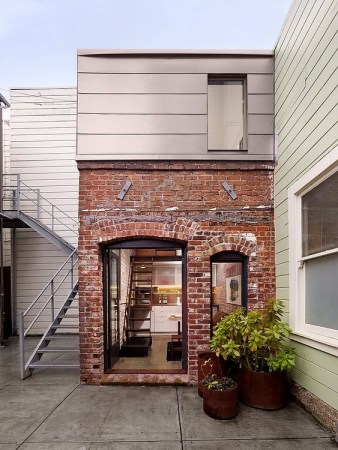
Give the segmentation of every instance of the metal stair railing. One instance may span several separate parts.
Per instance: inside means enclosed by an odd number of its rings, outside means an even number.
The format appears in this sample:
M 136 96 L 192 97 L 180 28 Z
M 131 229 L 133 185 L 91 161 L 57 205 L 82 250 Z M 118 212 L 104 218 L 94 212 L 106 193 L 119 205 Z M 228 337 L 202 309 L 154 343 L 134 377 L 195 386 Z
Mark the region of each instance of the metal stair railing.
M 40 194 L 40 189 L 33 189 L 21 180 L 20 174 L 4 174 L 3 199 L 4 210 L 15 211 L 19 214 L 21 212 L 26 213 L 49 228 L 54 232 L 57 225 L 58 225 L 74 234 L 74 238 L 78 236 L 78 221 L 63 211 Z M 72 225 L 67 225 L 66 221 Z
M 71 293 L 75 288 L 77 283 L 75 280 L 75 269 L 78 263 L 77 250 L 75 249 L 53 276 L 51 279 L 25 311 L 19 314 L 19 333 L 20 355 L 20 367 L 21 377 L 24 378 L 27 376 L 28 364 L 25 357 L 25 339 L 27 335 L 31 330 L 43 313 L 49 308 L 50 318 L 48 325 L 52 324 L 57 316 L 55 305 L 55 296 L 61 288 L 67 288 L 67 283 L 70 284 Z M 38 303 L 41 299 L 43 302 L 43 297 L 45 294 L 48 296 L 39 310 L 33 317 L 30 323 L 25 327 L 25 319 L 27 316 Z M 69 299 L 68 295 L 61 307 L 57 308 L 59 313 L 62 309 L 65 303 Z M 64 269 L 67 272 L 63 275 L 60 275 Z M 59 275 L 62 278 L 58 280 Z M 30 356 L 27 361 L 31 360 Z M 70 268 L 66 268 L 68 264 Z M 48 289 L 50 294 L 47 293 Z

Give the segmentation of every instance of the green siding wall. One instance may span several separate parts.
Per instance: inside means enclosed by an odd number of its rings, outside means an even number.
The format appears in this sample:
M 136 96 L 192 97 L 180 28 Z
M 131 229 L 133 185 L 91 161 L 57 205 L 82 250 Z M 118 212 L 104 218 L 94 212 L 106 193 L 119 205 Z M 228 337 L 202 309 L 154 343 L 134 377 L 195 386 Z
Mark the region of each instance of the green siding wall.
M 316 163 L 333 149 L 337 145 L 338 127 L 337 123 L 338 111 L 337 103 L 338 93 L 337 50 L 338 44 L 337 33 L 338 27 L 337 0 L 294 0 L 276 45 L 275 78 L 275 115 L 276 132 L 278 136 L 278 161 L 275 180 L 277 297 L 288 302 L 289 295 L 289 269 L 287 189 Z M 300 343 L 294 342 L 298 355 L 296 369 L 292 371 L 292 377 L 301 385 L 330 405 L 338 410 L 338 358 Z

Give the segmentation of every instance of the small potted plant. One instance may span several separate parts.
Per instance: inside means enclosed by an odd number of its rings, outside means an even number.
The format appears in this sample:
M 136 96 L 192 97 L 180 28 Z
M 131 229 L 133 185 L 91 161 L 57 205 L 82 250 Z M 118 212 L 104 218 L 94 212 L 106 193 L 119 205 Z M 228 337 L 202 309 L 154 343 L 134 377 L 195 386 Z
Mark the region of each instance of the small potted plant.
M 284 407 L 286 400 L 286 371 L 295 365 L 295 351 L 285 341 L 291 331 L 290 327 L 282 321 L 283 305 L 280 300 L 271 300 L 266 303 L 264 310 L 246 312 L 245 308 L 239 308 L 228 315 L 214 327 L 214 332 L 210 346 L 213 351 L 225 359 L 230 357 L 239 363 L 240 368 L 238 372 L 239 397 L 242 402 L 254 407 L 265 409 L 278 409 Z
M 205 413 L 209 416 L 216 419 L 230 419 L 236 417 L 238 413 L 238 389 L 237 382 L 228 377 L 222 377 L 218 378 L 215 374 L 203 379 L 201 383 L 205 388 L 203 391 L 203 408 Z
M 204 379 L 207 379 L 214 375 L 217 377 L 222 377 L 222 369 L 220 359 L 215 352 L 206 351 L 198 354 L 198 396 L 202 397 L 205 390 L 204 385 L 200 382 Z

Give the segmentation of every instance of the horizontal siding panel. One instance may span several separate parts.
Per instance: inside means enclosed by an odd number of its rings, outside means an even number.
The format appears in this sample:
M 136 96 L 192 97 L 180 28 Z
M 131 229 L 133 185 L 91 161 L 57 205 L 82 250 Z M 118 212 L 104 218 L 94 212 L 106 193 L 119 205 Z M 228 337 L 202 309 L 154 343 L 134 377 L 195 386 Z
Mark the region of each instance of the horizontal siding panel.
M 144 155 L 169 154 L 180 156 L 182 153 L 201 154 L 206 153 L 207 149 L 207 135 L 114 135 L 109 136 L 83 135 L 78 135 L 78 151 L 79 155 L 89 155 L 94 154 L 106 155 L 112 158 L 115 154 L 120 153 L 124 154 L 125 158 L 129 155 Z
M 271 115 L 265 114 L 248 114 L 248 134 L 269 134 L 273 135 L 274 133 L 274 115 L 270 114 Z
M 59 171 L 63 171 L 63 173 L 72 173 L 74 177 L 75 176 L 77 176 L 73 174 L 76 167 L 75 164 L 69 165 L 65 166 L 59 163 L 59 161 L 56 161 L 54 166 L 53 168 L 55 172 Z M 41 167 L 37 166 L 31 169 L 27 168 L 27 172 L 29 171 L 30 174 L 38 175 L 42 174 L 42 175 L 46 174 L 47 169 L 49 169 L 49 168 L 48 164 L 46 167 L 46 165 Z M 13 163 L 13 173 L 16 169 L 16 165 L 15 167 Z M 36 180 L 35 186 L 38 186 L 38 180 Z M 22 177 L 22 181 L 25 182 L 25 177 Z M 61 192 L 60 188 L 57 192 Z M 43 195 L 43 192 L 41 192 L 41 195 Z
M 294 0 L 289 10 L 286 18 L 282 28 L 278 37 L 278 40 L 275 47 L 275 52 L 281 52 L 283 49 L 286 41 L 288 41 L 289 35 L 292 31 L 292 27 L 294 27 L 294 24 L 298 22 L 299 18 L 297 20 L 297 15 L 301 13 L 305 6 L 303 0 Z
M 248 145 L 249 153 L 252 154 L 264 154 L 269 155 L 273 158 L 274 144 L 274 136 L 272 135 L 260 135 L 256 134 L 258 135 L 248 135 Z
M 261 74 L 248 74 L 247 79 L 247 90 L 248 94 L 274 94 L 274 75 L 272 74 L 267 75 Z
M 15 170 L 21 172 L 21 168 L 24 171 L 28 172 L 33 169 L 31 169 L 31 165 L 35 162 L 37 166 L 44 167 L 49 170 L 50 166 L 50 162 L 55 162 L 55 154 L 48 153 L 42 158 L 38 154 L 28 155 L 26 159 L 22 161 L 19 156 L 12 158 L 12 165 Z M 74 151 L 73 154 L 58 154 L 58 165 L 63 164 L 64 161 L 67 164 L 74 165 Z
M 207 115 L 104 115 L 80 114 L 78 120 L 78 132 L 84 134 L 163 134 L 186 134 L 207 133 Z
M 76 103 L 76 95 L 52 96 L 46 96 L 42 97 L 38 96 L 15 96 L 11 95 L 11 105 L 16 107 L 16 109 L 27 108 L 28 105 L 44 106 L 48 107 L 48 105 L 56 106 L 65 104 L 66 105 L 73 103 Z
M 12 135 L 12 145 L 14 146 L 20 142 L 28 142 L 26 143 L 45 141 L 49 142 L 52 141 L 56 142 L 59 141 L 65 141 L 76 142 L 76 132 L 70 133 L 68 130 L 67 133 L 59 134 L 54 132 L 53 134 L 32 134 L 34 135 L 23 133 L 25 134 L 20 134 Z
M 294 346 L 299 357 L 306 361 L 314 363 L 318 366 L 324 368 L 329 372 L 335 374 L 338 378 L 338 371 L 337 360 L 335 356 L 329 354 L 316 349 L 298 342 L 293 341 L 292 345 Z M 338 381 L 336 378 L 335 381 L 336 383 Z M 338 385 L 337 390 L 338 392 Z
M 74 147 L 74 139 L 70 140 L 64 140 L 52 141 L 54 140 L 47 141 L 41 140 L 43 141 L 32 141 L 28 142 L 26 141 L 22 142 L 20 141 L 16 141 L 15 146 L 17 148 L 36 148 L 47 149 L 49 152 L 51 148 L 72 147 Z
M 16 111 L 24 114 L 31 110 L 36 115 L 38 111 L 41 113 L 45 111 L 49 113 L 57 113 L 57 111 L 64 110 L 70 113 L 76 113 L 76 100 L 68 102 L 50 103 L 39 103 L 35 102 L 31 103 L 25 102 L 27 103 L 21 103 L 18 105 L 12 105 L 13 108 L 15 106 Z
M 274 69 L 273 57 L 264 56 L 260 57 L 255 56 L 251 57 L 182 57 L 178 56 L 152 57 L 147 56 L 143 57 L 125 57 L 105 55 L 99 56 L 80 56 L 78 58 L 78 73 L 120 73 L 124 74 L 133 73 L 179 73 L 222 74 L 268 73 L 273 73 Z
M 302 67 L 300 75 L 293 79 L 294 85 L 290 82 L 292 89 L 284 90 L 280 96 L 281 97 L 276 97 L 276 103 L 279 109 L 276 122 L 279 127 L 280 122 L 284 122 L 284 117 L 290 117 L 288 112 L 294 110 L 305 100 L 310 103 L 323 87 L 337 69 L 337 65 L 335 56 L 337 44 L 337 40 L 332 40 L 328 46 L 323 48 L 321 52 L 315 52 L 308 64 L 313 64 L 312 70 L 308 72 L 307 67 Z
M 309 61 L 313 52 L 317 53 L 320 48 L 322 53 L 328 43 L 327 36 L 335 16 L 334 7 L 334 0 L 327 0 L 327 5 L 331 4 L 329 9 L 323 8 L 320 1 L 314 2 L 311 5 L 312 8 L 307 19 L 302 19 L 302 26 L 298 28 L 296 33 L 290 39 L 288 44 L 293 50 L 287 58 L 283 59 L 282 64 L 278 58 L 278 68 L 276 74 L 276 93 L 280 94 L 280 86 L 283 89 L 293 86 L 289 82 L 297 77 L 301 74 L 304 67 L 313 67 L 314 62 Z M 317 33 L 320 28 L 320 33 Z
M 35 121 L 37 117 L 48 117 L 57 115 L 62 116 L 76 116 L 77 110 L 76 105 L 66 108 L 59 107 L 53 108 L 37 108 L 33 109 L 29 108 L 25 109 L 17 110 L 13 108 L 11 110 L 11 120 L 22 121 L 26 119 L 31 120 L 26 116 L 34 116 Z M 55 117 L 52 118 L 55 120 Z
M 274 114 L 274 95 L 270 95 L 266 94 L 268 95 L 248 95 L 248 114 Z
M 284 302 L 285 305 L 288 305 L 289 289 L 287 288 L 281 288 L 277 287 L 276 292 L 276 297 Z
M 94 74 L 80 73 L 78 79 L 78 93 L 147 93 L 151 94 L 156 93 L 207 93 L 207 83 L 208 85 L 207 75 L 193 74 Z
M 51 114 L 44 115 L 29 115 L 31 116 L 23 115 L 16 115 L 13 117 L 11 117 L 11 127 L 16 129 L 21 128 L 33 127 L 36 125 L 43 127 L 47 127 L 52 126 L 59 127 L 68 126 L 68 124 L 72 126 L 76 123 L 76 114 L 57 114 L 59 115 Z M 65 125 L 61 124 L 64 123 Z
M 26 96 L 32 97 L 33 96 L 46 97 L 50 98 L 51 97 L 56 98 L 59 96 L 69 96 L 76 95 L 76 87 L 56 87 L 52 88 L 11 88 L 11 99 L 19 97 Z
M 309 120 L 326 101 L 330 97 L 335 95 L 334 92 L 337 87 L 338 79 L 338 70 L 333 68 L 333 61 L 325 67 L 324 71 L 311 87 L 312 88 L 305 91 L 289 109 L 287 114 L 277 117 L 278 123 L 278 130 L 281 137 L 283 137 L 284 129 L 287 131 L 290 127 L 295 126 L 298 121 L 303 120 Z M 331 69 L 336 71 L 332 73 Z
M 23 168 L 31 168 L 32 161 L 35 161 L 37 165 L 42 165 L 40 166 L 46 165 L 48 168 L 50 165 L 50 161 L 55 161 L 55 153 L 44 153 L 42 161 L 41 154 L 35 153 L 25 155 L 25 159 L 23 162 L 22 157 L 23 155 L 14 154 L 12 157 L 12 164 L 14 169 Z M 59 153 L 58 151 L 58 162 L 65 161 L 69 162 L 70 159 L 74 164 L 74 158 L 75 148 L 71 153 L 67 152 Z
M 311 375 L 304 373 L 301 371 L 296 369 L 292 369 L 291 374 L 292 377 L 296 382 L 331 406 L 336 409 L 336 405 L 338 404 L 338 393 L 329 388 L 324 386 L 322 382 L 323 380 L 318 381 L 314 379 Z
M 328 130 L 326 130 L 327 125 L 325 122 L 318 126 L 312 139 L 306 139 L 302 147 L 302 151 L 292 152 L 288 165 L 284 165 L 278 172 L 278 178 L 276 183 L 279 183 L 287 175 L 289 184 L 290 179 L 296 179 L 302 166 L 295 166 L 301 160 L 301 165 L 311 161 L 319 156 L 324 150 L 334 146 L 337 141 L 337 134 L 338 130 L 336 125 Z M 303 157 L 306 161 L 302 162 Z
M 86 113 L 104 113 L 127 114 L 207 114 L 207 95 L 203 94 L 161 94 L 155 94 L 151 95 L 141 94 L 108 94 L 104 95 L 86 94 L 80 94 L 78 100 L 78 108 L 79 114 Z
M 30 149 L 29 154 L 38 155 L 42 157 L 47 154 L 54 154 L 56 159 L 60 159 L 58 158 L 61 157 L 56 155 L 74 154 L 76 149 L 76 145 L 74 144 L 68 147 L 66 146 L 59 147 L 61 146 L 53 147 L 51 146 L 45 149 L 40 147 L 32 148 Z M 27 150 L 22 147 L 13 146 L 11 156 L 15 155 L 13 159 L 17 157 L 21 157 L 21 159 L 28 154 Z
M 19 128 L 12 127 L 12 139 L 15 141 L 16 136 L 22 136 L 41 135 L 45 136 L 54 135 L 58 135 L 60 134 L 68 136 L 69 135 L 75 135 L 76 137 L 75 123 L 71 123 L 68 127 L 63 127 L 59 126 L 59 127 L 52 126 L 44 127 L 45 126 L 40 127 L 39 124 L 34 127 L 26 128 Z

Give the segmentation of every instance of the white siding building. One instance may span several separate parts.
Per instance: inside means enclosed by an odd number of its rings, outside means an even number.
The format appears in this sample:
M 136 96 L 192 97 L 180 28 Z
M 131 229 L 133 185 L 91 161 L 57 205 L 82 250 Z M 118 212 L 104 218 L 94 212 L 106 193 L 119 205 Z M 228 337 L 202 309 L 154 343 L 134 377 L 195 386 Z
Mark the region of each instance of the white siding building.
M 17 184 L 17 175 L 19 173 L 22 193 L 20 209 L 36 218 L 38 201 L 40 209 L 40 221 L 46 225 L 74 247 L 77 247 L 78 195 L 78 173 L 75 161 L 76 141 L 76 88 L 44 88 L 42 89 L 12 89 L 10 98 L 11 108 L 10 127 L 5 128 L 6 173 L 12 174 L 5 177 L 5 184 L 12 187 L 6 191 L 6 195 L 10 200 L 13 190 Z M 12 333 L 16 333 L 18 324 L 17 315 L 27 308 L 67 258 L 67 254 L 34 229 L 18 227 L 12 229 L 12 312 Z M 33 334 L 44 332 L 50 318 L 43 316 L 32 329 Z M 56 297 L 56 302 L 61 300 L 67 293 L 61 288 Z M 34 315 L 47 297 L 43 297 L 32 311 Z M 12 205 L 9 199 L 5 204 L 5 208 L 10 209 Z

